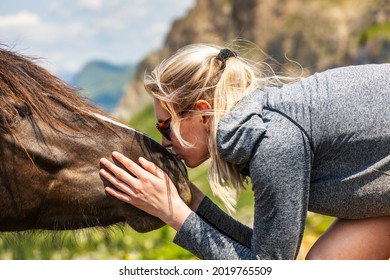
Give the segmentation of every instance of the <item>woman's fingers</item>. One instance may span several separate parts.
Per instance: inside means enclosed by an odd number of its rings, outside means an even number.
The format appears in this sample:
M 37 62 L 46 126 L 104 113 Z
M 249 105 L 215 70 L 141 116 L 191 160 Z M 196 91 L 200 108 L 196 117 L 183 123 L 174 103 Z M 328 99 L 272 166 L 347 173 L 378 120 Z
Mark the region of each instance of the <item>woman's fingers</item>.
M 103 157 L 100 161 L 114 176 L 120 180 L 125 181 L 123 182 L 131 183 L 132 179 L 134 179 L 134 177 L 130 174 L 118 166 L 108 160 L 104 158 Z
M 137 177 L 140 177 L 144 171 L 140 166 L 130 159 L 118 152 L 113 152 L 112 155 L 115 159 L 119 161 L 123 166 Z M 116 171 L 118 169 L 122 170 L 122 169 L 116 166 L 117 167 Z
M 161 179 L 165 179 L 166 177 L 166 173 L 155 164 L 153 162 L 149 161 L 142 157 L 140 157 L 139 160 L 140 163 L 144 169 L 157 177 Z
M 139 159 L 139 163 L 140 163 L 142 167 L 141 167 L 133 161 L 128 158 L 122 154 L 118 152 L 113 152 L 112 156 L 122 164 L 139 179 L 146 178 L 151 174 L 161 179 L 166 180 L 167 178 L 167 174 L 154 163 L 145 159 L 146 158 L 140 157 Z
M 118 190 L 122 191 L 131 196 L 133 196 L 141 193 L 145 193 L 146 188 L 156 185 L 158 180 L 154 180 L 163 178 L 167 179 L 167 175 L 153 163 L 143 158 L 138 159 L 142 167 L 130 159 L 118 152 L 113 152 L 113 157 L 126 168 L 124 169 L 119 166 L 104 158 L 100 160 L 107 170 L 103 169 L 100 170 L 100 174 L 115 186 Z
M 122 192 L 120 192 L 110 187 L 106 187 L 105 189 L 107 193 L 116 198 L 124 202 L 132 204 L 131 203 L 131 197 L 128 195 Z
M 142 167 L 133 161 L 122 154 L 118 152 L 113 152 L 112 154 L 114 158 L 120 162 L 124 167 L 136 176 L 140 180 L 144 179 L 148 180 L 153 179 L 153 176 L 151 178 L 151 174 L 158 178 L 163 178 L 163 177 L 165 173 L 156 165 L 152 162 L 148 161 L 145 159 L 141 157 L 139 158 L 139 162 L 142 166 Z
M 118 175 L 113 176 L 112 174 L 108 172 L 104 169 L 101 169 L 99 173 L 106 179 L 111 183 L 119 190 L 129 195 L 133 195 L 134 193 L 134 191 L 131 186 L 132 186 L 131 183 L 130 184 L 132 178 L 135 179 L 130 174 L 126 174 L 128 175 L 127 178 L 122 179 L 124 178 L 118 179 L 116 176 Z

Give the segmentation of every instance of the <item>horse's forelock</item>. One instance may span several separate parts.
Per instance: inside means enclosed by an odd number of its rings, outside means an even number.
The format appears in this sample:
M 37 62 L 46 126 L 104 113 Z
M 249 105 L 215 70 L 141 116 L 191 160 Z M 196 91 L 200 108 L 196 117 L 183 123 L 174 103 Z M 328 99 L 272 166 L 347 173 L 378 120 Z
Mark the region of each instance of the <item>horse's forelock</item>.
M 96 123 L 105 123 L 94 114 L 106 115 L 104 112 L 91 105 L 85 97 L 80 94 L 79 90 L 68 85 L 63 81 L 36 63 L 36 59 L 22 55 L 16 52 L 0 48 L 0 94 L 2 106 L 0 106 L 0 129 L 5 130 L 10 130 L 10 123 L 23 116 L 24 112 L 29 112 L 54 128 L 67 131 L 84 131 L 89 128 L 93 128 Z M 77 116 L 77 118 L 83 122 L 84 126 L 80 127 L 72 116 Z M 66 112 L 69 117 L 61 117 L 60 113 Z

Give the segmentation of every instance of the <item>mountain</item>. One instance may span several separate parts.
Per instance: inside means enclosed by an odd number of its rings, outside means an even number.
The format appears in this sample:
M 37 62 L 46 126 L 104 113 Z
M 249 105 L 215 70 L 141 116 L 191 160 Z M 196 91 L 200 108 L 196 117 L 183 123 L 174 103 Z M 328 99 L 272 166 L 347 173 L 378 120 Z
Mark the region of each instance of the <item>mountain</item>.
M 81 71 L 72 78 L 70 82 L 74 87 L 81 88 L 82 93 L 91 100 L 99 107 L 107 112 L 112 112 L 117 105 L 123 94 L 125 84 L 133 75 L 135 70 L 135 66 L 129 65 L 120 66 L 111 64 L 103 61 L 91 61 L 84 66 Z
M 375 63 L 390 62 L 390 0 L 367 0 L 363 1 L 349 0 L 233 0 L 197 0 L 195 4 L 184 17 L 177 20 L 173 23 L 163 45 L 160 49 L 144 58 L 138 66 L 133 78 L 128 81 L 122 98 L 114 113 L 120 119 L 127 120 L 140 111 L 145 104 L 150 104 L 151 98 L 145 91 L 143 85 L 143 79 L 145 71 L 150 71 L 160 62 L 182 46 L 193 43 L 214 43 L 224 45 L 240 38 L 253 43 L 245 45 L 239 53 L 249 57 L 255 50 L 260 50 L 279 63 L 275 65 L 277 71 L 282 70 L 295 61 L 299 64 L 306 75 L 329 68 L 351 64 Z

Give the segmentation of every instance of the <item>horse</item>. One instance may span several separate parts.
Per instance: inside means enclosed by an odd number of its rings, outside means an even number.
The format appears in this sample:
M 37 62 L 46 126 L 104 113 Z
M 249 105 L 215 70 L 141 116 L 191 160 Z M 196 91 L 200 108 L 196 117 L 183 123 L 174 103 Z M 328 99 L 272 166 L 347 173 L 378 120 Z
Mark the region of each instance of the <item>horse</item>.
M 80 89 L 72 87 L 37 63 L 37 59 L 0 46 L 0 208 L 0 232 L 16 232 L 28 230 L 73 230 L 91 227 L 102 227 L 122 223 L 127 224 L 136 231 L 142 233 L 160 228 L 165 225 L 161 220 L 106 194 L 104 187 L 111 184 L 99 175 L 100 158 L 110 158 L 112 151 L 119 151 L 135 161 L 141 156 L 153 161 L 164 171 L 175 184 L 182 199 L 189 205 L 191 198 L 191 189 L 186 170 L 182 162 L 177 159 L 165 148 L 148 136 L 128 126 L 101 110 L 82 95 Z

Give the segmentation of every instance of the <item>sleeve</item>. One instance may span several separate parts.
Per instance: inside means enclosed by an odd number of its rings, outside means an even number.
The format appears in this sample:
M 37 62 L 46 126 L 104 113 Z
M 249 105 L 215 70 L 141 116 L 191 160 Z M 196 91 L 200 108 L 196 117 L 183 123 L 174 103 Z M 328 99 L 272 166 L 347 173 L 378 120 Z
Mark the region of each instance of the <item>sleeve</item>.
M 192 212 L 188 217 L 174 238 L 174 243 L 193 253 L 195 255 L 201 259 L 215 260 L 228 259 L 252 259 L 252 254 L 250 249 L 230 237 L 202 219 L 201 217 L 194 212 Z
M 277 126 L 268 127 L 266 136 L 262 141 L 251 160 L 250 171 L 255 199 L 254 228 L 252 240 L 252 247 L 255 253 L 259 258 L 270 259 L 295 259 L 298 254 L 303 235 L 308 208 L 312 154 L 309 141 L 300 128 L 282 116 L 276 113 Z
M 234 219 L 226 213 L 215 204 L 207 197 L 205 197 L 199 206 L 196 213 L 202 218 L 210 224 L 232 238 L 233 239 L 247 247 L 250 248 L 251 244 L 252 233 L 252 229 L 245 225 Z
M 310 181 L 311 154 L 310 145 L 307 138 L 299 128 L 283 117 L 281 121 L 275 129 L 268 129 L 266 135 L 255 151 L 250 162 L 250 171 L 255 199 L 253 233 L 247 237 L 251 236 L 250 243 L 239 237 L 242 229 L 239 222 L 229 219 L 225 220 L 223 211 L 214 209 L 203 218 L 195 212 L 191 213 L 175 237 L 174 242 L 178 245 L 190 251 L 202 259 L 295 259 L 298 253 L 304 230 L 307 212 Z M 221 217 L 221 222 L 215 222 Z M 199 213 L 204 213 L 203 208 Z M 247 228 L 242 232 L 247 232 Z

